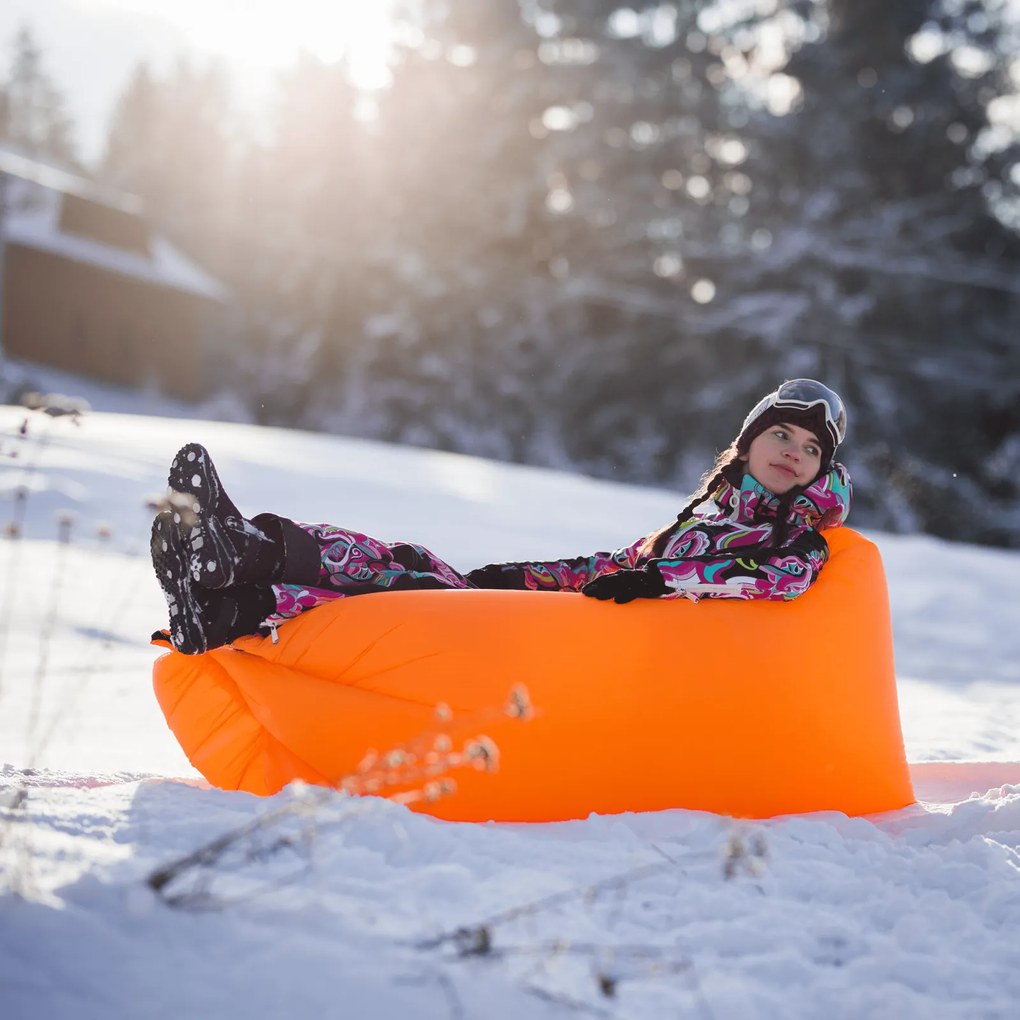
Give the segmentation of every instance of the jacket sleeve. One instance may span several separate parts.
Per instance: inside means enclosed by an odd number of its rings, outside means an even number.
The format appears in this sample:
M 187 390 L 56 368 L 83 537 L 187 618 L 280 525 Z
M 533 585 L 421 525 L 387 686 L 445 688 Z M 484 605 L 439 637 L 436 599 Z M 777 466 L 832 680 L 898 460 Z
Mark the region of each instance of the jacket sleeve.
M 646 568 L 658 572 L 664 582 L 673 592 L 664 598 L 688 597 L 696 601 L 701 598 L 790 600 L 804 593 L 814 582 L 828 557 L 828 546 L 823 536 L 813 529 L 806 529 L 803 533 L 781 548 L 757 547 L 740 549 L 729 555 L 717 553 L 698 556 L 650 561 Z
M 626 550 L 620 550 L 615 553 L 598 552 L 591 555 L 550 561 L 511 562 L 491 564 L 468 572 L 465 576 L 475 587 L 495 589 L 550 590 L 578 591 L 589 581 L 599 575 L 632 565 L 622 557 Z

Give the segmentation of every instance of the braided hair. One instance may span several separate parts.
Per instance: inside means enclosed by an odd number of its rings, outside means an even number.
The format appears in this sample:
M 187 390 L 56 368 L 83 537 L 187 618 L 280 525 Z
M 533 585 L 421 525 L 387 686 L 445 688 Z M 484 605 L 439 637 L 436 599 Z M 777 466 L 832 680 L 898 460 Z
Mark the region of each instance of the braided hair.
M 696 491 L 677 516 L 676 520 L 648 536 L 641 548 L 641 554 L 657 558 L 661 556 L 666 543 L 679 524 L 683 524 L 693 516 L 696 509 L 719 489 L 725 481 L 735 482 L 733 476 L 739 472 L 742 477 L 743 469 L 742 456 L 746 456 L 746 450 L 740 450 L 742 436 L 737 438 L 723 451 L 717 457 L 713 465 L 703 476 Z M 740 478 L 736 478 L 735 483 L 739 485 Z

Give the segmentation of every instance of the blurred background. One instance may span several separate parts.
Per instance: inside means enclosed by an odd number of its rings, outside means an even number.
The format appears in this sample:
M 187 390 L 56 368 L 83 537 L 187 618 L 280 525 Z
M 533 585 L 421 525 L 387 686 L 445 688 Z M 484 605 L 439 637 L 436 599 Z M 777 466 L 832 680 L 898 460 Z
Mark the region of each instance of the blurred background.
M 786 377 L 818 376 L 846 397 L 851 435 L 840 454 L 856 480 L 854 524 L 1020 548 L 1020 0 L 680 0 L 624 6 L 612 0 L 164 0 L 4 0 L 0 19 L 0 397 L 16 401 L 38 365 L 195 402 L 213 398 L 237 418 L 427 446 L 690 491 L 756 399 Z

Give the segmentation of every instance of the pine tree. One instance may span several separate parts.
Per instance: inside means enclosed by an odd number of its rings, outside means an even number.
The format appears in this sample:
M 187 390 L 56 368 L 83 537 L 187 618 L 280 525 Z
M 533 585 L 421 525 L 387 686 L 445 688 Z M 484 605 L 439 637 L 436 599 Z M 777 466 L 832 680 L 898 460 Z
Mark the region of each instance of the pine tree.
M 587 470 L 630 480 L 695 481 L 684 465 L 689 456 L 707 458 L 708 440 L 687 426 L 687 414 L 713 370 L 702 323 L 712 295 L 708 256 L 733 243 L 732 230 L 738 219 L 730 204 L 741 183 L 733 169 L 744 157 L 729 117 L 739 122 L 740 106 L 727 107 L 718 54 L 696 24 L 700 5 L 689 3 L 624 8 L 607 0 L 543 0 L 541 26 L 545 39 L 540 49 L 549 99 L 541 119 L 550 259 L 561 284 L 552 296 L 552 321 L 559 338 L 544 354 L 548 376 L 561 382 L 557 405 L 566 454 Z
M 374 145 L 376 231 L 389 275 L 388 322 L 385 332 L 366 343 L 362 390 L 374 395 L 370 414 L 387 436 L 508 456 L 518 454 L 521 429 L 509 426 L 500 408 L 513 404 L 515 420 L 525 402 L 507 394 L 526 366 L 506 372 L 506 362 L 517 343 L 504 334 L 530 314 L 521 308 L 535 269 L 535 250 L 541 232 L 538 143 L 530 129 L 541 109 L 536 80 L 535 37 L 515 2 L 496 5 L 457 0 L 423 5 L 421 39 L 402 48 L 393 71 L 393 85 L 379 96 Z
M 77 166 L 72 135 L 73 125 L 65 110 L 63 97 L 43 67 L 42 53 L 29 29 L 22 26 L 14 40 L 11 69 L 0 90 L 0 138 L 16 146 L 28 155 L 49 158 L 73 167 Z
M 969 537 L 1000 542 L 1009 531 L 1007 508 L 1016 496 L 1018 372 L 1014 335 L 1020 311 L 1020 289 L 1015 282 L 1020 243 L 1013 228 L 995 213 L 990 197 L 1006 194 L 1010 160 L 999 153 L 997 163 L 983 152 L 990 101 L 1010 88 L 1006 57 L 1012 50 L 992 4 L 911 0 L 889 5 L 876 0 L 831 0 L 826 4 L 792 6 L 803 17 L 786 23 L 789 58 L 774 70 L 795 95 L 789 111 L 771 112 L 763 105 L 744 131 L 752 189 L 747 226 L 763 243 L 721 267 L 725 290 L 714 322 L 719 335 L 744 336 L 750 363 L 774 376 L 823 375 L 848 396 L 853 422 L 847 453 L 857 469 L 859 518 L 883 526 L 953 534 L 960 526 L 959 503 L 967 500 Z M 753 41 L 746 55 L 753 65 L 760 21 L 726 24 L 724 32 Z M 745 375 L 736 397 L 742 406 L 761 388 Z
M 226 73 L 220 64 L 196 67 L 182 58 L 166 80 L 157 80 L 143 62 L 136 69 L 117 106 L 109 132 L 101 173 L 104 181 L 141 196 L 159 227 L 218 275 L 230 277 L 237 250 L 231 236 L 239 214 L 234 201 L 234 178 L 238 149 L 230 128 L 232 113 Z
M 155 184 L 149 180 L 152 169 L 151 149 L 158 145 L 163 115 L 161 87 L 154 79 L 147 64 L 143 62 L 136 66 L 125 90 L 119 99 L 107 137 L 102 172 L 110 180 L 128 189 L 144 193 L 154 190 Z
M 261 156 L 261 182 L 253 206 L 265 205 L 260 228 L 266 232 L 260 243 L 270 254 L 265 266 L 273 275 L 272 283 L 292 322 L 315 341 L 304 366 L 309 385 L 323 394 L 327 407 L 347 370 L 348 355 L 375 305 L 376 280 L 372 265 L 377 248 L 377 189 L 372 163 L 370 130 L 358 115 L 360 97 L 344 64 L 330 65 L 306 54 L 280 82 L 274 139 Z

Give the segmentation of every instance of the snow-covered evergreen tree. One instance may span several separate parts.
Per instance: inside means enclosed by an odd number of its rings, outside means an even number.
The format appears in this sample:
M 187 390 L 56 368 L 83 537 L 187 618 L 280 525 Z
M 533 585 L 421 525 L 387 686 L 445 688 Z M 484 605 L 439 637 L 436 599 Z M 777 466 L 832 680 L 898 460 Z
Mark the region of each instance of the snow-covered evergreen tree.
M 47 158 L 71 167 L 77 166 L 73 134 L 73 126 L 64 106 L 64 99 L 44 66 L 42 52 L 29 28 L 23 26 L 15 37 L 8 74 L 0 85 L 0 141 L 12 145 L 28 156 Z

